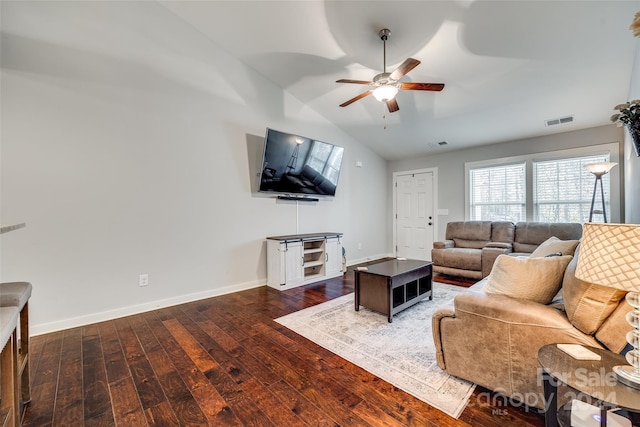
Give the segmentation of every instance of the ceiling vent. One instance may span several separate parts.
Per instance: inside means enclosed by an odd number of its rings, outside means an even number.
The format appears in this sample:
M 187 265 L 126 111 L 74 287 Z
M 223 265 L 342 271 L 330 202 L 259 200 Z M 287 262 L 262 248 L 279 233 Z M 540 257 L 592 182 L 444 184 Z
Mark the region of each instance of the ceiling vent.
M 569 123 L 573 122 L 574 118 L 573 116 L 568 116 L 560 118 L 547 120 L 545 122 L 546 127 L 547 126 L 551 126 L 556 125 Z

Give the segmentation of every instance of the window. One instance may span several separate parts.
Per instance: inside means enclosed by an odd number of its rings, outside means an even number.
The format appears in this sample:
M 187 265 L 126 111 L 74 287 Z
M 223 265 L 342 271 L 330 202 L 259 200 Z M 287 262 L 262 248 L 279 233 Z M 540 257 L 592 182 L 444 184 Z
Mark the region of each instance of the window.
M 595 180 L 595 176 L 584 168 L 584 164 L 609 161 L 609 154 L 599 156 L 590 156 L 538 162 L 533 162 L 534 176 L 534 220 L 544 222 L 576 222 L 583 223 L 588 222 Z M 609 173 L 602 177 L 604 191 L 606 211 L 611 212 L 609 205 Z M 601 211 L 602 198 L 599 187 L 595 207 Z M 600 218 L 594 215 L 593 221 Z
M 516 222 L 526 220 L 525 177 L 525 163 L 519 164 L 479 168 L 470 170 L 470 190 L 471 194 L 470 215 L 472 220 L 502 220 Z
M 504 221 L 574 222 L 585 223 L 589 218 L 595 181 L 595 176 L 583 167 L 588 163 L 619 161 L 619 143 L 611 143 L 593 146 L 476 162 L 465 163 L 466 181 L 466 218 L 473 220 Z M 620 186 L 616 183 L 619 175 L 614 168 L 611 173 L 604 175 L 602 179 L 607 217 L 609 221 L 620 216 L 619 206 L 611 205 L 610 200 L 617 200 L 620 196 Z M 600 188 L 599 184 L 594 207 L 595 211 L 592 221 L 603 222 Z

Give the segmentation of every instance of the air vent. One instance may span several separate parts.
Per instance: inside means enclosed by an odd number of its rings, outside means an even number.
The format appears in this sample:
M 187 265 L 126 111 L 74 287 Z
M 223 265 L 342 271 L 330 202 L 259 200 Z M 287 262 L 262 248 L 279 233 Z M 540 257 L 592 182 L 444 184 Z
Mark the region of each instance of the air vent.
M 437 144 L 441 146 L 448 145 L 448 142 L 444 141 L 442 141 Z
M 573 116 L 568 116 L 560 118 L 547 120 L 546 119 L 545 124 L 546 126 L 550 126 L 562 124 L 569 123 L 573 122 L 574 118 Z

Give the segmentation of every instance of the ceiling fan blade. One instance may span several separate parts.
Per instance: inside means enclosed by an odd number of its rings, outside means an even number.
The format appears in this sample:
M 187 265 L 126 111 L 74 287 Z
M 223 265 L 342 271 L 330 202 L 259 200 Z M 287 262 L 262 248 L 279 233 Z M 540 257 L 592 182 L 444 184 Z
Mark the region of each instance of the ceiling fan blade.
M 345 107 L 353 103 L 354 102 L 359 100 L 371 94 L 373 92 L 370 90 L 368 90 L 349 100 L 340 105 L 340 107 Z
M 391 73 L 390 78 L 397 81 L 398 80 L 405 75 L 414 68 L 420 64 L 420 61 L 412 58 L 407 58 L 396 70 Z
M 405 83 L 401 83 L 400 89 L 405 90 L 414 90 L 435 91 L 441 91 L 445 85 L 440 83 L 420 83 L 409 82 Z
M 391 113 L 395 112 L 399 110 L 399 107 L 395 98 L 391 98 L 393 99 L 387 101 L 386 104 L 390 113 Z
M 337 80 L 336 83 L 351 83 L 355 84 L 372 85 L 373 83 L 374 82 L 358 80 L 344 79 L 339 79 L 341 80 Z

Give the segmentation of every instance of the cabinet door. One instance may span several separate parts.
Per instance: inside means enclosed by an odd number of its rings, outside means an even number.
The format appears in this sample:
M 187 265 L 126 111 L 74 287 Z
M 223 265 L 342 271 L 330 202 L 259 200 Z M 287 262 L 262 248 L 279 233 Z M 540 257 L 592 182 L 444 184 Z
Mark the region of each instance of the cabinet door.
M 286 280 L 285 259 L 286 254 L 285 244 L 275 240 L 267 240 L 267 284 L 272 287 L 279 289 L 285 285 Z
M 287 244 L 285 255 L 285 280 L 286 286 L 293 286 L 301 284 L 304 280 L 304 272 L 303 265 L 304 261 L 303 250 L 303 246 L 302 242 L 293 242 Z
M 326 277 L 334 277 L 342 274 L 342 246 L 339 238 L 328 238 L 325 245 L 326 267 Z

